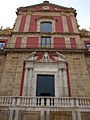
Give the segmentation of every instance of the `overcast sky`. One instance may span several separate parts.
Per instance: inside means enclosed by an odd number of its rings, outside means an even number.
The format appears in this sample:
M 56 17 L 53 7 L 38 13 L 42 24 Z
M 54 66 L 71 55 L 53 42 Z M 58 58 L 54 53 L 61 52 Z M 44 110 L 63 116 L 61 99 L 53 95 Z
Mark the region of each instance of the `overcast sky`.
M 25 7 L 23 6 L 27 6 L 41 3 L 45 0 L 1 0 L 0 5 L 0 29 L 2 25 L 3 27 L 3 29 L 7 27 L 8 27 L 12 28 L 15 22 L 16 16 L 17 18 L 16 14 L 17 8 L 21 7 L 21 6 Z M 49 0 L 50 3 L 52 3 L 67 7 L 72 7 L 76 9 L 77 11 L 77 19 L 79 26 L 80 24 L 80 29 L 85 28 L 83 29 L 87 28 L 85 29 L 90 30 L 90 0 Z

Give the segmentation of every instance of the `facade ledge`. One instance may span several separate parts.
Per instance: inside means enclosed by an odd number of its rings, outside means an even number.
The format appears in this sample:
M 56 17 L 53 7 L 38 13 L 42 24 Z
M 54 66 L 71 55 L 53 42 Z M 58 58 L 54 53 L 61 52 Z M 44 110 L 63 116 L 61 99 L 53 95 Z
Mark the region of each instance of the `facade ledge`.
M 33 35 L 31 34 L 40 35 L 80 35 L 79 31 L 78 33 L 68 32 L 57 32 L 59 33 L 55 32 L 46 32 L 48 33 L 40 32 L 12 32 L 12 35 Z
M 42 52 L 47 51 L 52 51 L 55 52 L 53 51 L 65 52 L 69 52 L 67 53 L 71 52 L 82 53 L 90 53 L 87 49 L 67 49 L 53 48 L 44 47 L 42 48 L 43 47 L 40 47 L 36 48 L 9 48 L 3 49 L 5 50 L 0 52 L 26 52 L 39 51 L 44 51 Z

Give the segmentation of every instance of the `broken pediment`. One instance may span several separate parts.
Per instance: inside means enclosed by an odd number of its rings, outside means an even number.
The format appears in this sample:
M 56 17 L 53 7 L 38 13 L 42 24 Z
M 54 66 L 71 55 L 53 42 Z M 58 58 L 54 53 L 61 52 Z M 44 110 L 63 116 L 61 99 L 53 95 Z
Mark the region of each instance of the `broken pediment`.
M 50 52 L 52 53 L 46 52 L 32 52 L 30 55 L 25 61 L 33 61 L 46 62 L 66 62 L 66 60 L 64 56 L 58 52 Z

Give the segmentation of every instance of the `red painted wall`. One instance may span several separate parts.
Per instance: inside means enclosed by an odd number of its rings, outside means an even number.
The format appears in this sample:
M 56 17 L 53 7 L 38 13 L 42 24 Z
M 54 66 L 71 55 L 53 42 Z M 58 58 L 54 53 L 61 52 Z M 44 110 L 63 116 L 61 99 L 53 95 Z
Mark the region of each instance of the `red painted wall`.
M 54 41 L 54 48 L 65 48 L 65 38 L 61 37 L 63 38 L 58 37 L 60 38 L 56 38 L 55 36 Z
M 42 54 L 43 56 L 42 52 L 38 52 L 37 55 L 38 56 L 37 59 L 38 60 L 42 59 Z
M 52 52 L 51 54 L 50 52 L 50 59 L 53 61 L 55 61 L 55 58 L 53 58 L 57 55 L 56 54 Z
M 77 48 L 76 42 L 75 38 L 70 38 L 71 47 L 72 49 Z
M 68 63 L 66 64 L 67 72 L 67 78 L 68 88 L 68 92 L 69 98 L 71 96 L 70 87 L 69 74 L 68 67 Z
M 68 16 L 66 17 L 68 29 L 69 32 L 74 32 L 73 29 L 71 18 L 72 17 Z
M 36 32 L 37 30 L 37 18 L 40 16 L 32 15 L 30 20 L 29 31 L 30 32 Z
M 22 16 L 20 25 L 19 30 L 19 32 L 23 32 L 24 30 L 24 29 L 26 18 L 25 14 L 24 16 Z
M 20 96 L 22 96 L 23 88 L 24 80 L 25 68 L 25 62 L 23 65 L 22 75 L 21 86 L 20 92 Z
M 15 45 L 15 48 L 21 48 L 22 37 L 17 37 Z
M 55 19 L 56 17 L 56 21 L 55 28 L 56 32 L 63 32 L 63 25 L 62 20 L 62 16 L 54 16 Z
M 34 10 L 43 10 L 42 7 L 43 6 L 35 6 L 31 9 Z
M 38 46 L 38 37 L 29 37 L 28 36 L 27 41 L 26 47 L 29 48 L 37 48 Z

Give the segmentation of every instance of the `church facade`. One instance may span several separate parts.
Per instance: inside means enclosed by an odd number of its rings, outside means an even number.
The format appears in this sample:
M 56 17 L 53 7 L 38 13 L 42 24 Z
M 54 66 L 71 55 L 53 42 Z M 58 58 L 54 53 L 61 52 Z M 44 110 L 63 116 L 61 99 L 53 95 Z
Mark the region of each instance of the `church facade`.
M 17 17 L 13 29 L 0 30 L 0 120 L 90 120 L 90 32 L 85 30 L 80 30 L 76 18 L 76 10 L 73 8 L 68 8 L 50 3 L 48 1 L 44 1 L 43 3 L 26 7 L 22 7 L 18 8 L 16 13 Z

